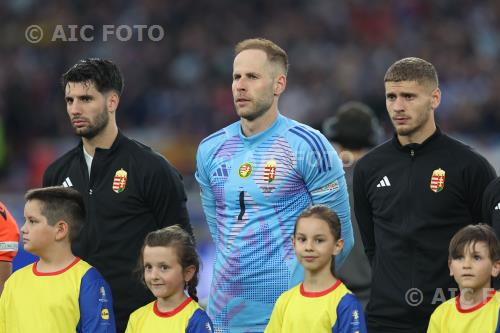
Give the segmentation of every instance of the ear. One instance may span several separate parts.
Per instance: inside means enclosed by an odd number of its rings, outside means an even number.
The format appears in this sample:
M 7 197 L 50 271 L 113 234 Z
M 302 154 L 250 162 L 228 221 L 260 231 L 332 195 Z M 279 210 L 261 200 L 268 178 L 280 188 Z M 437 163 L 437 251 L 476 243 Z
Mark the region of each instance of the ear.
M 286 87 L 287 79 L 285 75 L 283 74 L 278 74 L 277 78 L 275 79 L 274 86 L 274 96 L 279 96 L 282 94 Z
M 55 230 L 55 240 L 58 241 L 65 239 L 68 235 L 69 231 L 69 227 L 67 222 L 63 220 L 59 220 L 54 226 Z
M 492 270 L 492 274 L 491 272 L 492 277 L 497 277 L 500 273 L 500 261 L 497 261 L 493 263 Z
M 454 275 L 451 267 L 451 261 L 452 263 L 451 259 L 448 259 L 449 277 L 450 276 L 452 277 Z
M 336 241 L 333 253 L 334 256 L 337 256 L 342 250 L 344 246 L 344 240 L 342 239 L 340 239 Z
M 107 109 L 110 113 L 114 113 L 116 110 L 118 106 L 120 97 L 118 95 L 116 92 L 113 91 L 109 93 L 106 99 L 106 103 Z
M 431 96 L 431 106 L 433 110 L 435 110 L 439 107 L 441 100 L 441 92 L 439 88 L 436 88 L 432 91 Z
M 191 266 L 186 267 L 183 272 L 184 276 L 184 281 L 189 282 L 193 277 L 196 272 L 196 267 L 193 265 L 189 265 Z
M 294 249 L 296 249 L 296 243 L 294 235 L 292 235 L 291 238 L 292 244 Z

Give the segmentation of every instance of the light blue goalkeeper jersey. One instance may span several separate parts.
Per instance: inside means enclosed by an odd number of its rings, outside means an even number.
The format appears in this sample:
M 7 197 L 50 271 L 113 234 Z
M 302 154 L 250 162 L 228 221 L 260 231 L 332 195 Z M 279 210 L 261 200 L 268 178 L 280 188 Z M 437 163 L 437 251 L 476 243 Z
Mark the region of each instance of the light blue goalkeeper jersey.
M 328 140 L 319 131 L 278 114 L 277 119 L 271 127 L 263 132 L 250 137 L 244 137 L 239 121 L 209 136 L 202 141 L 198 149 L 196 178 L 200 185 L 203 208 L 216 249 L 213 277 L 207 310 L 214 323 L 215 332 L 263 332 L 269 319 L 275 302 L 282 293 L 303 280 L 303 269 L 296 259 L 291 240 L 296 219 L 303 209 L 313 204 L 323 204 L 332 208 L 339 216 L 342 228 L 341 233 L 346 245 L 336 262 L 338 268 L 353 246 L 353 238 L 348 195 L 341 161 Z

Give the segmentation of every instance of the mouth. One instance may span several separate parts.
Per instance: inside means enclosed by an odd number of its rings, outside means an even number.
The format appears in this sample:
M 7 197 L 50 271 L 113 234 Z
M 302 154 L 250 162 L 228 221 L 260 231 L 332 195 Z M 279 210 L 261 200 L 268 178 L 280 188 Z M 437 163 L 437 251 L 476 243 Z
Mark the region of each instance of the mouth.
M 301 258 L 303 258 L 303 260 L 305 260 L 307 262 L 311 262 L 315 260 L 317 258 L 313 256 L 305 256 Z
M 76 127 L 81 127 L 86 125 L 87 123 L 87 121 L 83 119 L 73 119 L 72 122 L 73 126 Z
M 247 98 L 239 97 L 238 99 L 237 97 L 235 101 L 237 105 L 243 105 L 249 103 L 251 100 Z
M 409 117 L 399 116 L 395 116 L 397 117 L 393 117 L 392 119 L 394 123 L 399 125 L 406 124 L 410 119 Z

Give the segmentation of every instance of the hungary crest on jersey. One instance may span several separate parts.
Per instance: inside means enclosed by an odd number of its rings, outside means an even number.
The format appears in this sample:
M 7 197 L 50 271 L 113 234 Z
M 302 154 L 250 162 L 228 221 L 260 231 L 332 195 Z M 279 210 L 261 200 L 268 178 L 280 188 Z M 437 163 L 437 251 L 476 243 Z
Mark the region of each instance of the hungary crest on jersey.
M 127 173 L 125 170 L 121 169 L 117 171 L 116 171 L 113 182 L 113 184 L 112 188 L 114 192 L 119 193 L 123 192 L 125 190 L 127 179 Z
M 266 162 L 264 169 L 264 181 L 268 183 L 270 183 L 275 179 L 276 175 L 276 161 L 272 160 Z
M 431 190 L 436 193 L 440 192 L 444 189 L 445 183 L 445 171 L 440 168 L 435 170 L 434 170 L 431 178 L 430 187 Z

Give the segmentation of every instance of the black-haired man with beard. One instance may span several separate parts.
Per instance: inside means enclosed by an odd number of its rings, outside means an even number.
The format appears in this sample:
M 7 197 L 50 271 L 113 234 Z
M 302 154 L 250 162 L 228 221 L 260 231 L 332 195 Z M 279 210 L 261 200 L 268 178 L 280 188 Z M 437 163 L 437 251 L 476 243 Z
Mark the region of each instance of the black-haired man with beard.
M 86 223 L 73 249 L 76 254 L 96 267 L 110 284 L 113 295 L 118 332 L 124 332 L 130 313 L 153 299 L 148 290 L 142 286 L 133 273 L 144 237 L 147 233 L 172 224 L 179 224 L 192 235 L 186 204 L 186 198 L 181 175 L 165 158 L 140 142 L 128 138 L 119 130 L 116 121 L 116 113 L 123 87 L 123 78 L 117 66 L 109 60 L 95 59 L 83 59 L 63 74 L 62 80 L 68 116 L 77 135 L 81 137 L 80 144 L 65 154 L 49 166 L 44 175 L 43 186 L 61 185 L 75 188 L 84 195 L 87 212 Z

